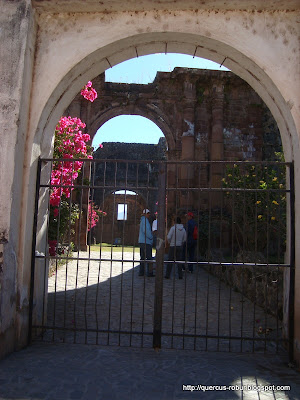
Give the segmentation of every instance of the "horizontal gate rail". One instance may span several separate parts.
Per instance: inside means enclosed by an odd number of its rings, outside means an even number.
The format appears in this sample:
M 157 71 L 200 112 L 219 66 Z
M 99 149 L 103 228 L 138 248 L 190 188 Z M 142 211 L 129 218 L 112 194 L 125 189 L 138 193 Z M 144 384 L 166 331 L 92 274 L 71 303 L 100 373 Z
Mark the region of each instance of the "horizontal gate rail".
M 225 262 L 203 261 L 191 261 L 190 264 L 206 266 L 208 265 L 217 266 L 229 266 L 250 267 L 248 266 L 257 267 L 276 267 L 291 268 L 291 264 L 277 263 L 259 263 Z M 73 259 L 65 256 L 58 256 L 52 257 L 54 256 L 40 255 L 35 255 L 35 258 L 43 260 L 45 259 L 52 260 L 62 260 L 69 261 Z M 106 258 L 102 258 L 80 257 L 76 257 L 76 260 L 81 261 L 110 261 Z M 114 258 L 114 261 L 118 262 L 131 263 L 138 260 L 133 258 L 132 259 Z M 176 263 L 184 265 L 186 264 L 186 261 L 181 261 L 177 260 Z M 164 260 L 165 265 L 169 262 L 173 263 L 173 261 Z M 149 260 L 149 263 L 155 264 L 155 260 Z

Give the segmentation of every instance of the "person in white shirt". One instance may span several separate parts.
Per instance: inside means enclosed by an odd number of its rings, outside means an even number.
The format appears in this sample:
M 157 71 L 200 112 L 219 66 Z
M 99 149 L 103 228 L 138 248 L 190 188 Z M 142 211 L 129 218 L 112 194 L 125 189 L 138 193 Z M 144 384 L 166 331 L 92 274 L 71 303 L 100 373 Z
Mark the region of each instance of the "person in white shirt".
M 170 245 L 168 257 L 168 261 L 181 261 L 183 252 L 182 249 L 183 245 L 186 241 L 186 232 L 184 227 L 181 223 L 180 217 L 176 217 L 176 222 L 171 228 L 167 236 L 167 239 Z M 166 280 L 170 278 L 171 273 L 174 262 L 168 262 L 165 276 Z M 178 262 L 177 266 L 178 274 L 178 279 L 182 279 L 183 276 L 181 263 L 180 265 Z

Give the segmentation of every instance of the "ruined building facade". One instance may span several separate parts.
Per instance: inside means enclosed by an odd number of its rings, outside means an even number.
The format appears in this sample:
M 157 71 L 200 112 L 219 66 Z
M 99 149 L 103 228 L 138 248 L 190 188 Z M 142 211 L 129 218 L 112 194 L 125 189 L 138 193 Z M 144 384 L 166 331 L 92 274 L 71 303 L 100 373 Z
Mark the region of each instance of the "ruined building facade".
M 269 111 L 261 99 L 247 83 L 234 74 L 226 71 L 204 70 L 184 68 L 176 68 L 171 72 L 158 72 L 154 82 L 146 85 L 115 83 L 105 82 L 105 75 L 101 74 L 93 81 L 93 85 L 99 94 L 98 98 L 92 103 L 87 102 L 78 94 L 66 111 L 66 115 L 77 116 L 87 122 L 87 131 L 93 137 L 101 126 L 110 119 L 116 116 L 126 114 L 143 116 L 154 122 L 162 131 L 166 139 L 168 151 L 167 156 L 168 160 L 260 160 L 270 155 L 270 136 L 273 137 L 271 145 L 280 143 L 280 135 L 276 124 Z
M 230 72 L 181 68 L 176 68 L 171 72 L 158 72 L 152 84 L 126 84 L 105 82 L 104 73 L 92 81 L 99 95 L 94 103 L 86 102 L 79 94 L 66 111 L 66 115 L 77 116 L 87 122 L 87 132 L 93 137 L 98 129 L 109 119 L 122 114 L 132 114 L 144 116 L 159 126 L 165 137 L 156 145 L 116 143 L 106 143 L 93 154 L 95 159 L 143 160 L 196 161 L 235 161 L 272 159 L 275 151 L 280 149 L 280 135 L 276 124 L 270 112 L 255 91 L 244 81 Z M 156 192 L 146 198 L 142 191 L 138 192 L 138 201 L 132 196 L 114 196 L 113 192 L 99 190 L 93 191 L 93 202 L 107 212 L 108 216 L 98 226 L 93 233 L 93 240 L 112 243 L 119 236 L 126 237 L 126 244 L 133 244 L 136 240 L 136 226 L 142 209 L 148 207 L 154 213 L 156 209 Z M 223 176 L 223 170 L 215 166 L 208 172 L 202 173 L 199 181 L 199 170 L 191 164 L 184 163 L 180 165 L 168 165 L 168 187 L 199 187 L 218 187 Z M 171 216 L 175 209 L 196 209 L 200 200 L 192 194 L 182 195 L 175 199 L 171 192 L 168 197 L 168 211 Z M 144 177 L 146 187 L 149 172 L 152 187 L 157 187 L 158 170 L 155 166 L 150 170 L 144 166 L 140 166 L 139 175 Z M 122 223 L 116 220 L 118 203 L 128 205 L 128 218 L 125 229 Z M 93 179 L 95 184 L 102 185 L 104 171 L 103 166 L 97 164 Z M 136 185 L 135 168 L 133 165 L 126 177 L 126 188 Z M 124 184 L 126 165 L 118 164 L 118 185 Z M 106 167 L 105 175 L 106 183 L 115 179 L 115 167 Z M 208 205 L 207 199 L 202 195 L 200 207 L 204 210 Z

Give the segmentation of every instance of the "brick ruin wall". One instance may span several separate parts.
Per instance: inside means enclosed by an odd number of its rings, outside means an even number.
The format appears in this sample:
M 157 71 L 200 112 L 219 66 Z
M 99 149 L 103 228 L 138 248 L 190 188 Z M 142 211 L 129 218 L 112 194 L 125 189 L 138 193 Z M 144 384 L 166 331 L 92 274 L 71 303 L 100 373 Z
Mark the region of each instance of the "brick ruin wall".
M 182 68 L 176 68 L 171 72 L 158 72 L 154 82 L 147 85 L 114 83 L 106 82 L 104 73 L 93 80 L 93 85 L 100 95 L 94 103 L 88 105 L 79 94 L 66 111 L 67 115 L 77 116 L 88 122 L 87 130 L 93 137 L 99 127 L 112 117 L 124 114 L 141 115 L 151 120 L 160 127 L 165 137 L 156 145 L 129 143 L 104 143 L 104 147 L 93 154 L 96 159 L 173 160 L 185 160 L 190 159 L 199 161 L 222 160 L 228 161 L 243 160 L 273 160 L 275 151 L 281 150 L 280 133 L 271 113 L 259 97 L 247 83 L 230 72 L 211 71 Z M 94 231 L 92 241 L 114 243 L 116 238 L 120 238 L 121 244 L 130 245 L 137 243 L 139 217 L 144 206 L 154 210 L 155 198 L 147 198 L 142 192 L 137 196 L 118 196 L 98 190 L 94 194 L 94 202 L 109 214 L 102 219 Z M 253 290 L 253 269 L 245 269 L 245 286 L 241 287 L 240 268 L 228 268 L 210 267 L 209 271 L 237 290 L 245 292 L 250 299 L 259 299 L 260 305 L 270 310 L 270 299 L 274 298 L 277 287 L 272 290 L 272 286 L 266 282 L 258 282 Z M 118 204 L 128 204 L 128 219 L 125 224 L 116 218 Z M 103 173 L 100 166 L 95 175 L 95 182 L 100 184 Z M 264 297 L 262 288 L 267 284 L 268 295 Z M 120 180 L 126 177 L 120 168 Z M 169 171 L 169 182 L 172 182 L 172 171 Z M 209 182 L 202 182 L 205 186 Z M 282 306 L 280 302 L 279 313 Z

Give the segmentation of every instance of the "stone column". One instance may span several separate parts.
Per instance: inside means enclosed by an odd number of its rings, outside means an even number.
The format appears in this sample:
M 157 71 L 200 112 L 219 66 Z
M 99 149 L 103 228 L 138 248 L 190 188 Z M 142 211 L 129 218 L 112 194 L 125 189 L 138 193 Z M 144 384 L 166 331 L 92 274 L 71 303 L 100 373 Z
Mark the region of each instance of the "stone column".
M 174 163 L 174 164 L 171 163 L 167 165 L 167 187 L 169 188 L 173 188 L 179 185 L 179 167 L 178 165 Z M 170 191 L 168 192 L 167 193 L 167 216 L 169 216 L 174 212 L 176 203 L 175 198 L 175 193 L 174 191 Z M 176 150 L 168 150 L 167 157 L 168 161 L 176 161 L 180 160 L 180 150 L 174 149 Z
M 181 161 L 193 161 L 195 156 L 195 140 L 194 133 L 195 109 L 193 101 L 189 101 L 185 106 L 183 113 L 183 130 L 182 138 Z M 186 164 L 181 165 L 180 176 L 180 183 L 181 187 L 194 187 L 194 165 L 186 163 Z M 189 191 L 183 191 L 181 195 L 180 206 L 189 209 L 193 209 L 193 193 Z
M 211 136 L 210 153 L 210 157 L 211 161 L 224 161 L 224 151 L 223 128 L 223 117 L 224 95 L 224 90 L 222 82 L 216 82 L 213 87 L 212 98 L 212 125 Z M 220 187 L 223 171 L 223 166 L 215 164 L 216 165 L 212 165 L 210 178 L 211 182 L 211 187 L 215 188 Z M 214 196 L 215 200 L 218 196 Z

